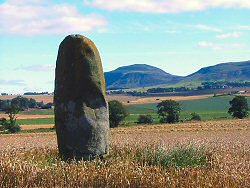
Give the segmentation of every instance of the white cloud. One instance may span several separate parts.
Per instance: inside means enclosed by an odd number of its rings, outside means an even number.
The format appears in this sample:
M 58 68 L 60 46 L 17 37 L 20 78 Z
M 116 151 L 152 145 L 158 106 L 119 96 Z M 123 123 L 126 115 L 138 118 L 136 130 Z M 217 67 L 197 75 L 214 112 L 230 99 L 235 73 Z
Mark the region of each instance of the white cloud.
M 250 29 L 250 25 L 242 25 L 237 28 L 240 30 L 245 30 L 249 31 Z
M 206 41 L 202 41 L 198 43 L 198 46 L 203 48 L 207 48 L 211 49 L 215 51 L 222 50 L 222 47 L 219 45 L 215 43 Z
M 84 0 L 85 4 L 89 5 L 90 6 L 99 8 L 112 11 L 114 10 L 121 11 L 143 12 L 148 13 L 174 13 L 194 11 L 199 11 L 211 8 L 216 8 L 220 7 L 227 8 L 250 8 L 250 1 L 248 0 L 136 0 L 107 0 Z
M 202 24 L 199 24 L 192 26 L 197 29 L 205 31 L 218 32 L 222 32 L 222 29 L 212 26 Z
M 26 86 L 26 84 L 24 80 L 0 80 L 0 85 L 4 85 L 17 86 Z
M 35 64 L 37 65 L 23 66 L 22 66 L 14 70 L 23 70 L 28 71 L 43 72 L 52 71 L 56 68 L 55 67 L 54 65 L 46 64 Z
M 50 34 L 62 34 L 78 32 L 89 32 L 93 30 L 102 30 L 107 25 L 107 21 L 101 16 L 96 14 L 88 14 L 84 15 L 79 12 L 76 7 L 70 5 L 64 4 L 54 4 L 46 3 L 46 1 L 36 0 L 23 0 L 19 1 L 15 0 L 9 0 L 4 3 L 0 4 L 0 33 L 11 34 L 31 35 Z
M 199 47 L 204 48 L 210 49 L 214 51 L 224 51 L 234 49 L 238 49 L 245 48 L 246 46 L 245 44 L 239 43 L 223 44 L 213 42 L 205 41 L 200 41 L 198 44 Z
M 242 34 L 241 32 L 231 32 L 233 33 L 228 33 L 217 35 L 216 38 L 223 39 L 235 38 L 239 38 Z

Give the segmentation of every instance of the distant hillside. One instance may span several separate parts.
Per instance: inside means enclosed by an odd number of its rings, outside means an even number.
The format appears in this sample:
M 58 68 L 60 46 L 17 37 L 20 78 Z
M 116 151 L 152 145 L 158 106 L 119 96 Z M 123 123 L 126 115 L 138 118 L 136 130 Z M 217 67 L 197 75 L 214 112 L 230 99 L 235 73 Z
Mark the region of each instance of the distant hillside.
M 108 72 L 105 73 L 105 77 L 106 81 L 107 89 L 118 89 L 135 88 L 139 88 L 152 86 L 164 84 L 170 84 L 176 82 L 181 79 L 181 77 L 172 75 L 158 68 L 144 64 L 136 64 L 134 65 L 126 66 L 118 68 L 116 70 Z
M 178 83 L 178 85 L 182 84 L 195 83 L 201 83 L 207 81 L 250 81 L 250 61 L 245 61 L 243 62 L 236 62 L 224 63 L 213 66 L 211 66 L 203 68 L 196 72 L 192 74 L 182 78 Z
M 110 72 L 106 72 L 105 74 L 107 89 L 125 89 L 132 88 L 155 87 L 172 87 L 191 86 L 198 87 L 202 82 L 213 81 L 235 81 L 239 82 L 243 81 L 250 81 L 250 61 L 246 61 L 242 62 L 236 62 L 224 63 L 213 66 L 205 67 L 196 72 L 185 77 L 178 76 L 172 75 L 158 68 L 151 66 L 143 64 L 137 64 L 118 68 L 115 70 Z

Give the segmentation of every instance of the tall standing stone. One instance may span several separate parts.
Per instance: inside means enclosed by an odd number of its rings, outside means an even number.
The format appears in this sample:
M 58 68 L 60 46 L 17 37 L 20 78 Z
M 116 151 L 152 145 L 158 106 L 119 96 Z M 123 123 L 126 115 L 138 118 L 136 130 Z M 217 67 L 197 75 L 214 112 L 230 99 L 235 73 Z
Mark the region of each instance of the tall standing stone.
M 59 152 L 64 160 L 71 159 L 81 159 L 88 160 L 98 156 L 101 157 L 108 153 L 109 139 L 109 125 L 108 106 L 105 94 L 105 82 L 100 55 L 94 43 L 86 37 L 79 35 L 69 35 L 64 39 L 60 45 L 56 65 L 55 92 L 54 91 L 55 114 L 55 122 L 58 144 Z

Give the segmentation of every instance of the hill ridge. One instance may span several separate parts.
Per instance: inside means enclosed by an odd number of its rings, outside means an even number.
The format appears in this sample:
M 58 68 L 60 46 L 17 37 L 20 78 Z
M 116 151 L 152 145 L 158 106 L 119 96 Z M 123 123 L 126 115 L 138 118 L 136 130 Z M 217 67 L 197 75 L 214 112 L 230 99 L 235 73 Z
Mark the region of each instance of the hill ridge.
M 131 65 L 120 67 L 114 70 L 109 72 L 105 72 L 105 74 L 107 89 L 120 89 L 135 88 L 146 87 L 163 84 L 167 84 L 172 82 L 181 78 L 182 77 L 178 76 L 172 75 L 166 72 L 159 68 L 150 65 L 144 64 L 135 64 Z
M 211 81 L 250 81 L 250 60 L 247 61 L 220 63 L 212 66 L 204 67 L 193 73 L 186 76 L 179 76 L 170 74 L 159 68 L 151 65 L 143 64 L 136 64 L 119 67 L 114 70 L 109 72 L 105 72 L 106 83 L 107 85 L 107 89 L 126 89 L 135 88 L 152 87 L 162 85 L 166 86 L 167 85 L 189 86 L 202 84 L 202 82 Z

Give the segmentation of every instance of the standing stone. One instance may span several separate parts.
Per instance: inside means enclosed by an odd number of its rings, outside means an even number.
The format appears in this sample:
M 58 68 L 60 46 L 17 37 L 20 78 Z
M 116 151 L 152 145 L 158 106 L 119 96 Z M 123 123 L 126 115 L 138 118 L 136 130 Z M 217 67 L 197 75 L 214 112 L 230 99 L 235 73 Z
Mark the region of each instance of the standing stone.
M 69 35 L 64 39 L 60 45 L 57 58 L 56 67 L 55 90 L 54 94 L 55 112 L 55 123 L 58 143 L 59 153 L 64 160 L 73 159 L 79 160 L 80 159 L 88 160 L 97 157 L 102 157 L 108 153 L 109 139 L 109 123 L 108 106 L 105 94 L 105 82 L 100 55 L 94 43 L 86 37 L 79 35 Z

